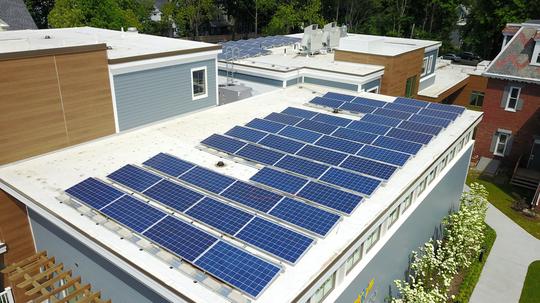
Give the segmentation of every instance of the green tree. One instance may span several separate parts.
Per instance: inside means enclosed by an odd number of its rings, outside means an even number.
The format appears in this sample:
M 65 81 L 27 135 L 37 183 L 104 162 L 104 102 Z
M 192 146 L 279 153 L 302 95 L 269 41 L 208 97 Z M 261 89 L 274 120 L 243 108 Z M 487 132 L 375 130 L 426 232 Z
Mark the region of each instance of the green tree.
M 48 18 L 49 12 L 53 9 L 55 2 L 54 0 L 25 0 L 25 3 L 32 17 L 38 28 L 42 29 L 48 27 Z
M 214 16 L 216 12 L 216 8 L 215 4 L 213 0 L 179 0 L 178 3 L 179 12 L 177 14 L 180 18 L 184 18 L 187 22 L 194 37 L 199 37 L 199 29 L 202 23 L 210 20 Z
M 304 2 L 298 1 L 292 1 L 278 6 L 277 10 L 264 30 L 264 33 L 270 35 L 283 34 L 287 34 L 301 30 L 302 27 L 312 24 L 316 24 L 323 25 L 325 21 L 321 11 L 322 5 L 320 0 L 315 0 L 313 1 L 308 1 Z

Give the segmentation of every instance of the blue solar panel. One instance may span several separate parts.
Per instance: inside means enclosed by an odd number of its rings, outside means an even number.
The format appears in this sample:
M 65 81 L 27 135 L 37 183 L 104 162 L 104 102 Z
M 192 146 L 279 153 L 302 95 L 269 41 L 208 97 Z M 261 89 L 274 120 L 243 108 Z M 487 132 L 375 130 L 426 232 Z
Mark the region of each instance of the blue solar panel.
M 403 121 L 399 126 L 399 128 L 405 129 L 418 132 L 434 135 L 438 135 L 442 129 L 442 127 L 435 126 L 426 124 L 408 121 Z
M 235 126 L 235 127 L 231 129 L 225 133 L 226 135 L 252 142 L 257 142 L 263 138 L 267 135 L 267 133 L 260 131 L 240 126 Z
M 167 215 L 165 213 L 131 196 L 125 195 L 113 203 L 103 208 L 101 212 L 113 219 L 121 223 L 137 232 L 141 233 Z
M 332 92 L 327 92 L 323 97 L 337 100 L 341 101 L 350 102 L 355 98 L 355 96 L 343 94 Z
M 231 186 L 221 194 L 222 196 L 246 206 L 263 212 L 267 212 L 277 203 L 284 197 L 277 194 L 241 181 L 238 181 Z
M 201 143 L 210 147 L 230 153 L 233 153 L 237 151 L 245 145 L 245 143 L 237 140 L 226 137 L 221 135 L 214 134 L 209 137 L 203 140 Z
M 167 206 L 175 210 L 182 212 L 203 198 L 203 195 L 196 192 L 192 190 L 186 188 L 180 185 L 167 180 L 163 180 L 158 183 L 154 186 L 145 191 L 144 194 L 150 198 Z
M 370 196 L 380 184 L 381 181 L 371 178 L 359 175 L 358 174 L 334 168 L 332 168 L 320 178 L 320 180 L 363 194 Z
M 274 265 L 256 257 L 240 249 L 221 241 L 219 241 L 195 262 L 195 264 L 223 281 L 231 285 L 256 298 L 270 283 L 275 278 L 281 269 Z
M 218 240 L 216 238 L 177 218 L 168 216 L 142 234 L 148 238 L 173 252 L 188 261 L 192 262 Z
M 428 144 L 434 136 L 428 134 L 396 128 L 392 128 L 387 134 L 387 136 L 397 138 L 404 140 L 410 141 L 423 144 Z
M 282 111 L 282 113 L 307 119 L 309 119 L 313 117 L 319 113 L 316 112 L 302 109 L 291 107 L 289 107 Z
M 333 165 L 337 165 L 343 161 L 347 156 L 347 154 L 315 146 L 307 145 L 299 151 L 296 155 L 304 157 L 315 160 L 320 162 L 327 163 Z
M 264 120 L 256 118 L 245 125 L 247 126 L 256 129 L 257 129 L 272 133 L 276 133 L 282 129 L 285 125 L 278 123 L 266 120 Z
M 313 143 L 322 136 L 322 134 L 308 130 L 296 127 L 288 126 L 287 127 L 280 131 L 279 134 L 283 136 L 298 140 L 304 142 L 309 143 Z
M 289 125 L 294 125 L 298 123 L 298 122 L 302 120 L 302 118 L 285 114 L 277 113 L 272 113 L 268 115 L 263 119 Z
M 314 144 L 316 145 L 326 147 L 334 150 L 352 154 L 356 154 L 363 146 L 363 144 L 347 140 L 329 136 L 325 135 L 319 140 Z
M 377 124 L 372 123 L 363 121 L 353 121 L 347 128 L 375 134 L 382 135 L 386 134 L 390 128 L 389 126 Z
M 231 178 L 201 167 L 196 167 L 189 171 L 180 177 L 180 179 L 186 182 L 196 186 L 214 193 L 218 193 L 222 191 L 230 185 L 236 181 L 232 178 Z
M 294 194 L 307 183 L 307 180 L 282 172 L 265 167 L 255 174 L 250 180 L 272 187 L 288 193 Z
M 402 152 L 407 153 L 412 155 L 416 155 L 418 151 L 422 148 L 422 144 L 412 142 L 394 138 L 381 136 L 374 141 L 373 145 L 385 148 Z
M 361 104 L 370 106 L 375 107 L 382 107 L 389 102 L 387 102 L 361 97 L 357 97 L 350 102 L 357 104 Z
M 377 108 L 363 104 L 359 104 L 347 102 L 343 104 L 342 104 L 340 108 L 338 109 L 340 109 L 355 113 L 372 113 Z
M 196 204 L 186 212 L 186 214 L 204 223 L 230 235 L 234 235 L 248 223 L 254 216 L 240 209 L 239 209 L 220 202 L 210 198 L 204 198 L 203 200 Z
M 326 114 L 317 114 L 312 120 L 329 124 L 344 127 L 348 125 L 353 121 L 350 119 L 339 117 L 334 116 Z
M 313 243 L 313 239 L 302 234 L 298 233 L 274 223 L 257 217 L 255 217 L 250 223 L 237 234 L 237 238 L 241 239 L 253 245 L 271 253 L 276 256 L 292 263 L 296 262 L 311 245 Z
M 383 108 L 388 109 L 399 111 L 411 113 L 419 113 L 417 112 L 421 109 L 420 108 L 413 106 L 405 105 L 403 104 L 387 103 L 385 107 Z
M 400 166 L 404 165 L 410 157 L 410 155 L 403 153 L 371 146 L 365 146 L 358 154 L 360 156 L 380 161 Z
M 81 182 L 71 187 L 65 191 L 66 193 L 91 207 L 99 210 L 103 207 L 119 198 L 124 195 L 124 193 L 111 186 L 93 178 L 87 178 Z
M 350 129 L 340 128 L 334 134 L 333 132 L 333 136 L 358 142 L 363 143 L 369 144 L 373 142 L 377 137 L 378 135 L 370 133 L 358 131 Z
M 442 111 L 432 109 L 426 108 L 428 109 L 422 109 L 419 113 L 420 115 L 424 115 L 432 117 L 447 119 L 452 121 L 456 119 L 459 115 L 455 113 Z
M 413 115 L 409 120 L 409 121 L 427 124 L 437 126 L 443 127 L 447 127 L 452 121 L 451 120 L 433 117 L 422 115 Z
M 324 98 L 320 97 L 315 97 L 308 103 L 310 103 L 327 107 L 334 108 L 338 108 L 343 105 L 344 102 L 333 99 Z
M 314 178 L 318 178 L 328 169 L 327 165 L 322 164 L 296 157 L 288 155 L 286 155 L 283 159 L 276 163 L 275 166 L 293 172 L 306 176 Z
M 237 152 L 236 155 L 246 158 L 253 161 L 258 162 L 269 165 L 271 165 L 275 163 L 285 155 L 282 153 L 265 148 L 249 144 Z
M 337 128 L 337 126 L 332 125 L 324 123 L 314 121 L 310 120 L 304 120 L 295 125 L 298 127 L 310 130 L 317 132 L 326 134 L 330 134 L 334 132 Z
M 397 118 L 395 119 L 407 120 L 411 115 L 411 113 L 404 112 L 400 111 L 392 110 L 384 108 L 378 108 L 373 112 L 374 114 L 386 117 Z
M 108 175 L 108 178 L 114 181 L 130 188 L 136 191 L 142 192 L 143 191 L 155 184 L 163 179 L 155 174 L 154 174 L 142 169 L 132 165 L 126 165 L 121 168 Z
M 377 115 L 368 114 L 364 116 L 359 120 L 366 122 L 370 122 L 376 124 L 384 125 L 393 127 L 397 127 L 397 125 L 403 121 L 398 119 Z
M 310 182 L 296 195 L 303 198 L 347 214 L 351 214 L 358 204 L 362 202 L 362 197 L 357 195 L 340 190 L 320 183 Z
M 177 158 L 163 153 L 160 153 L 155 156 L 144 162 L 143 164 L 149 167 L 153 168 L 170 176 L 177 177 L 193 167 L 194 165 L 185 161 L 181 160 Z
M 402 104 L 407 105 L 419 107 L 427 107 L 429 103 L 427 102 L 414 99 L 399 97 L 395 99 L 394 103 L 398 104 Z
M 397 167 L 390 165 L 358 157 L 350 156 L 339 166 L 357 172 L 373 176 L 384 180 L 388 180 L 393 174 L 396 171 Z
M 464 112 L 466 108 L 459 106 L 445 104 L 435 103 L 429 103 L 428 107 L 426 108 L 444 111 L 451 112 L 458 114 L 460 114 Z
M 282 137 L 270 134 L 265 138 L 259 142 L 259 144 L 279 150 L 288 153 L 295 153 L 305 145 L 305 144 L 297 141 Z
M 330 231 L 340 218 L 340 216 L 289 198 L 286 198 L 276 206 L 270 213 L 271 214 L 276 217 L 292 223 L 305 229 L 313 232 L 321 236 L 325 236 Z

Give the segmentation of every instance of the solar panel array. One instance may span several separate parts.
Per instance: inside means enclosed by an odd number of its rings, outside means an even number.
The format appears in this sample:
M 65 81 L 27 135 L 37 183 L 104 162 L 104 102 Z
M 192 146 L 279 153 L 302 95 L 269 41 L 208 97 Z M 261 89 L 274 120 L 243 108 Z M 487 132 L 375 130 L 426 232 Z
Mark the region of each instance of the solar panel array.
M 264 55 L 271 53 L 268 49 L 276 47 L 285 46 L 300 42 L 301 39 L 287 36 L 270 36 L 266 37 L 261 37 L 245 40 L 230 41 L 222 43 L 222 53 L 218 55 L 218 60 L 238 59 L 242 59 Z M 232 52 L 233 49 L 238 49 L 238 54 Z

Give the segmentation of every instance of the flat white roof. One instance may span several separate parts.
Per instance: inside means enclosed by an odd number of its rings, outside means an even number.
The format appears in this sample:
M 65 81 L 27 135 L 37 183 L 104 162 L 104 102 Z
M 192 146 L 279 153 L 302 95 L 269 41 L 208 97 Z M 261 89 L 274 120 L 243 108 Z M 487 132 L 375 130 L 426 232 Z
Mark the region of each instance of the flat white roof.
M 89 27 L 75 27 L 69 28 L 30 30 L 6 31 L 0 32 L 0 53 L 4 53 L 28 51 L 90 45 L 105 43 L 112 49 L 107 49 L 108 59 L 115 59 L 145 55 L 168 52 L 186 50 L 216 46 L 215 44 L 143 34 L 132 32 L 127 32 Z M 47 35 L 50 39 L 44 39 Z
M 89 177 L 105 178 L 110 173 L 126 164 L 140 164 L 160 152 L 166 152 L 208 168 L 246 181 L 258 171 L 254 167 L 224 159 L 210 153 L 197 149 L 200 141 L 215 133 L 223 133 L 237 125 L 242 125 L 257 117 L 261 118 L 272 112 L 279 112 L 290 106 L 329 113 L 327 110 L 309 107 L 306 102 L 329 91 L 352 94 L 352 92 L 313 85 L 303 84 L 271 92 L 240 101 L 175 118 L 164 122 L 104 138 L 24 161 L 0 167 L 0 186 L 10 185 L 34 200 L 46 206 L 52 213 L 63 218 L 112 250 L 128 259 L 188 297 L 199 302 L 227 302 L 224 298 L 200 284 L 194 284 L 191 278 L 179 271 L 169 269 L 169 265 L 145 251 L 139 251 L 139 247 L 130 242 L 120 240 L 118 235 L 78 213 L 75 209 L 59 202 L 57 198 L 64 190 Z M 475 122 L 482 113 L 465 111 L 462 115 L 395 173 L 390 180 L 356 208 L 350 216 L 345 216 L 324 239 L 319 239 L 295 265 L 283 264 L 284 269 L 255 302 L 273 303 L 278 302 L 289 302 L 305 288 L 315 276 L 319 273 L 341 252 L 418 177 L 420 172 L 424 170 Z M 366 93 L 356 93 L 362 96 L 391 102 L 395 97 Z M 225 161 L 225 167 L 217 168 L 214 164 L 219 160 Z M 339 114 L 354 119 L 359 116 Z
M 340 39 L 339 50 L 363 53 L 387 56 L 396 56 L 417 49 L 423 49 L 431 47 L 438 47 L 442 44 L 438 41 L 426 40 L 403 38 L 357 34 L 348 34 L 348 36 Z

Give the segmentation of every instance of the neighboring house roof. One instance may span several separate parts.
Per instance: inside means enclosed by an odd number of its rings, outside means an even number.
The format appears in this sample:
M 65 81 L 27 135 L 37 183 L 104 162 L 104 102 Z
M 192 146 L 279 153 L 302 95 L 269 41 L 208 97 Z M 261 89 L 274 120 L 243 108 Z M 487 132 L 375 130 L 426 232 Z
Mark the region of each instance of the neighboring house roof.
M 512 25 L 508 25 L 503 29 L 502 33 L 505 35 L 513 35 L 522 27 L 520 26 Z
M 540 66 L 536 65 L 531 65 L 531 59 L 536 42 L 534 39 L 538 34 L 539 28 L 536 26 L 528 26 L 525 23 L 512 39 L 492 62 L 484 74 L 489 77 L 500 78 L 535 83 L 540 83 Z
M 0 0 L 0 17 L 3 21 L 9 25 L 8 30 L 36 29 L 38 29 L 28 10 L 23 0 Z
M 164 5 L 170 1 L 167 0 L 156 0 L 154 3 L 154 7 L 155 7 L 160 10 L 161 10 Z

